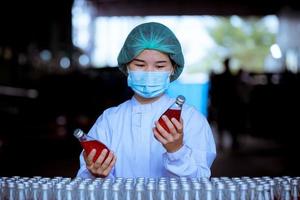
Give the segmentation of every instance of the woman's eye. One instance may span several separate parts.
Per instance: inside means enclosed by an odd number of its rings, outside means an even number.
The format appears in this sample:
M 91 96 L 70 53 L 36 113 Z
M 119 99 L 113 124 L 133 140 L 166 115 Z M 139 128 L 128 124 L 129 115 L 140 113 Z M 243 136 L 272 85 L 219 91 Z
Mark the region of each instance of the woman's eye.
M 157 66 L 157 68 L 164 68 L 166 66 Z
M 139 67 L 143 67 L 145 65 L 141 64 L 135 64 L 135 66 Z

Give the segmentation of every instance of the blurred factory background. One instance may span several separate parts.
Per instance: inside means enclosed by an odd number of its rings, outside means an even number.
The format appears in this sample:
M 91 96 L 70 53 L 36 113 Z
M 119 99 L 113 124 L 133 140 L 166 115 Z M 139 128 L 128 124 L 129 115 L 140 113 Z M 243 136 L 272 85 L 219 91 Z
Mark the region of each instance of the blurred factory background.
M 171 86 L 168 92 L 171 97 L 181 93 L 187 97 L 187 102 L 193 105 L 207 117 L 212 127 L 217 146 L 218 156 L 212 167 L 212 176 L 268 176 L 299 175 L 300 166 L 296 156 L 300 132 L 299 123 L 299 104 L 300 38 L 300 8 L 294 0 L 286 1 L 281 0 L 271 1 L 227 1 L 215 0 L 211 1 L 181 0 L 150 1 L 140 0 L 54 0 L 50 1 L 0 1 L 0 176 L 67 176 L 74 177 L 79 166 L 78 159 L 81 148 L 78 142 L 72 135 L 73 129 L 78 128 L 88 131 L 104 109 L 118 104 L 131 97 L 132 92 L 127 86 L 126 77 L 118 70 L 116 58 L 128 32 L 136 25 L 144 22 L 153 21 L 164 23 L 173 30 L 181 42 L 185 56 L 186 64 L 183 74 Z

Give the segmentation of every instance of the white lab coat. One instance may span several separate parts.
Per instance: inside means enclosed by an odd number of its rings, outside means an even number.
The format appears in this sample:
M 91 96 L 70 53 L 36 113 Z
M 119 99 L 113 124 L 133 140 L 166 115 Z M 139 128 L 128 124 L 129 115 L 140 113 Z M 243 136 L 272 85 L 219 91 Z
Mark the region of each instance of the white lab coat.
M 107 108 L 93 126 L 88 134 L 96 139 L 101 141 L 107 145 L 117 156 L 117 161 L 109 176 L 112 177 L 130 177 L 134 178 L 139 177 L 170 177 L 174 176 L 201 177 L 209 177 L 211 174 L 210 168 L 216 156 L 216 151 L 214 139 L 209 125 L 205 117 L 201 114 L 192 106 L 184 104 L 181 115 L 184 123 L 184 139 L 183 137 L 184 147 L 173 153 L 168 153 L 164 148 L 160 142 L 155 139 L 152 129 L 154 124 L 169 106 L 176 101 L 165 94 L 155 102 L 150 104 L 140 104 L 134 97 L 116 107 Z M 86 168 L 85 163 L 81 152 L 80 159 L 80 167 L 77 176 L 85 178 L 94 178 Z

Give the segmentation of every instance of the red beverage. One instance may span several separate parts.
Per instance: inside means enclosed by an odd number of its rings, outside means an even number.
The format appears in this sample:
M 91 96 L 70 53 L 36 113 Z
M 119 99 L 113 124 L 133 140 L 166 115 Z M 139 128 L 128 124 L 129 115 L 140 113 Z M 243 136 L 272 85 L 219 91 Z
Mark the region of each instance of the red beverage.
M 105 149 L 108 151 L 105 157 L 105 158 L 102 163 L 105 161 L 108 156 L 110 151 L 106 145 L 99 141 L 86 134 L 81 130 L 80 129 L 76 129 L 74 132 L 74 136 L 80 141 L 82 147 L 88 156 L 92 150 L 95 149 L 96 151 L 96 153 L 93 159 L 93 162 L 95 162 L 98 158 L 103 150 Z
M 177 119 L 180 123 L 180 118 L 182 107 L 185 101 L 185 97 L 181 95 L 179 95 L 176 99 L 176 100 L 162 115 L 159 119 L 158 121 L 161 126 L 168 132 L 170 133 L 170 131 L 167 125 L 163 119 L 162 118 L 163 115 L 167 116 L 169 119 L 170 121 L 173 118 Z
M 96 140 L 92 140 L 90 141 L 83 141 L 82 140 L 81 145 L 85 151 L 86 151 L 87 155 L 94 149 L 96 149 L 96 153 L 93 159 L 94 163 L 100 155 L 103 150 L 106 149 L 108 151 L 103 162 L 105 161 L 109 154 L 109 149 L 102 143 Z
M 180 121 L 181 110 L 169 109 L 162 115 L 166 115 L 170 120 L 173 118 L 178 119 L 176 120 Z M 165 122 L 162 118 L 161 116 L 158 122 L 167 132 L 171 132 L 170 131 Z

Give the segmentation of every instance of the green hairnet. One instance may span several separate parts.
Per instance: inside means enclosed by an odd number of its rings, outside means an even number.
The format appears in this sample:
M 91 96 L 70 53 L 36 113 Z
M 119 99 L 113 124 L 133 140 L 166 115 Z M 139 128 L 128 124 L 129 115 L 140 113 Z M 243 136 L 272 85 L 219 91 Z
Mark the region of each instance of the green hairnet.
M 118 62 L 120 70 L 127 75 L 127 67 L 126 65 L 130 62 L 144 50 L 149 49 L 156 50 L 165 53 L 169 55 L 172 61 L 176 63 L 176 67 L 175 68 L 174 73 L 171 77 L 171 81 L 176 80 L 182 72 L 184 65 L 184 58 L 182 52 L 181 46 L 178 40 L 173 32 L 169 28 L 162 24 L 154 22 L 149 22 L 151 23 L 146 23 L 139 25 L 132 30 L 127 37 L 123 46 L 118 56 Z

